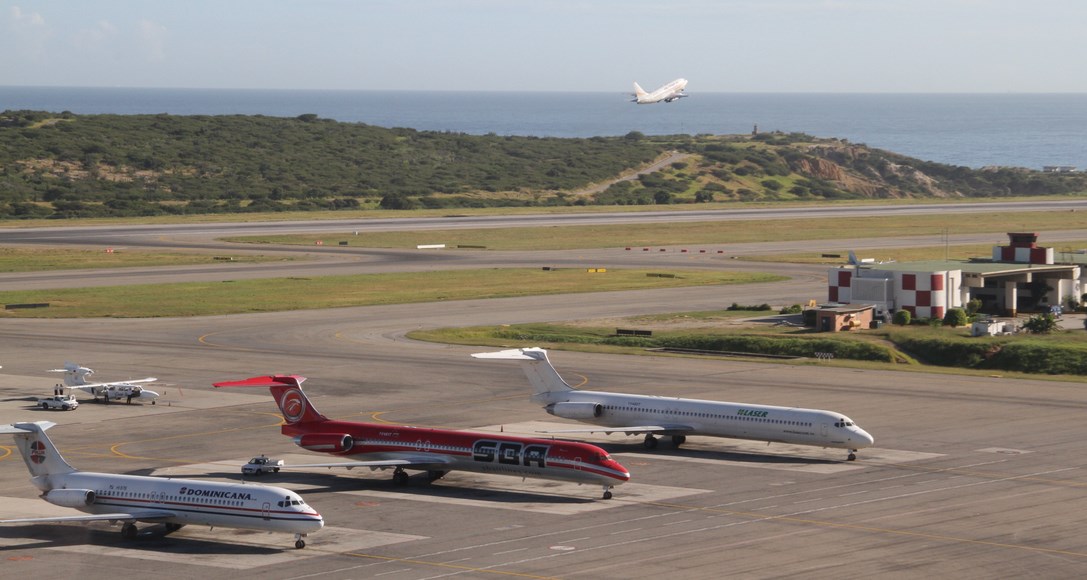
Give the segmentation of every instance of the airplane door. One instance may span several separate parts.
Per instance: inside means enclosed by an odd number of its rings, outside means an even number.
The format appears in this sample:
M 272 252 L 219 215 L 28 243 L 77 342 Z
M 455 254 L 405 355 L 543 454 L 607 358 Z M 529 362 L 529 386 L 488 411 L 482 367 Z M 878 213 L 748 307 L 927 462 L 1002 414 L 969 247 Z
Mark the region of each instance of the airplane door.
M 582 464 L 582 459 L 579 457 L 575 457 L 574 463 L 574 467 L 576 471 L 581 471 L 583 463 Z
M 262 518 L 266 520 L 270 520 L 270 503 L 265 501 L 262 505 Z
M 821 426 L 821 434 L 824 439 L 828 437 L 828 429 L 829 427 L 827 423 L 822 423 Z

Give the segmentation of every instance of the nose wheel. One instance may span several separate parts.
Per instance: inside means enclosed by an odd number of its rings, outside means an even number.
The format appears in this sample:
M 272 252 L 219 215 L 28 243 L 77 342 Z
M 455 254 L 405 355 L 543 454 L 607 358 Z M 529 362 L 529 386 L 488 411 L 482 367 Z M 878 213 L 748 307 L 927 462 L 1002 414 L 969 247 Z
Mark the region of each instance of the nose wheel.
M 611 486 L 604 486 L 603 499 L 606 500 L 610 500 L 613 496 L 613 495 L 611 491 Z
M 858 450 L 854 449 L 849 451 L 849 453 L 847 457 L 847 461 L 855 461 L 857 458 L 856 451 Z
M 306 534 L 296 534 L 295 549 L 302 549 L 307 545 L 303 538 L 306 537 Z

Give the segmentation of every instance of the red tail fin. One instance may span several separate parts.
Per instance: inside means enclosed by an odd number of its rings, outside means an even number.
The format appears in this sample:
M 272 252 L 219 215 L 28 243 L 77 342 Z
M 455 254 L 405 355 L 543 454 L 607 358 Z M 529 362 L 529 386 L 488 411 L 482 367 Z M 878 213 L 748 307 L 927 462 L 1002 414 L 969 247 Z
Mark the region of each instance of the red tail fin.
M 315 409 L 301 389 L 301 384 L 307 378 L 296 375 L 257 376 L 239 381 L 215 382 L 213 386 L 218 388 L 227 387 L 268 387 L 288 424 L 316 422 L 326 421 L 328 419 Z

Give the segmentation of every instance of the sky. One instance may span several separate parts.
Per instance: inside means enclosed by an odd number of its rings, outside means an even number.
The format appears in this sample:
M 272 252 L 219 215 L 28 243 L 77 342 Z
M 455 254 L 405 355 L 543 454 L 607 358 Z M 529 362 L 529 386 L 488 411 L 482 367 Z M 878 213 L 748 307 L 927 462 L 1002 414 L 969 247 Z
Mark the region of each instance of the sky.
M 0 0 L 0 85 L 284 89 L 544 91 L 630 91 L 633 80 L 649 90 L 680 76 L 689 79 L 688 92 L 1040 93 L 1055 92 L 1087 93 L 1087 34 L 1087 2 L 1080 0 L 159 0 Z

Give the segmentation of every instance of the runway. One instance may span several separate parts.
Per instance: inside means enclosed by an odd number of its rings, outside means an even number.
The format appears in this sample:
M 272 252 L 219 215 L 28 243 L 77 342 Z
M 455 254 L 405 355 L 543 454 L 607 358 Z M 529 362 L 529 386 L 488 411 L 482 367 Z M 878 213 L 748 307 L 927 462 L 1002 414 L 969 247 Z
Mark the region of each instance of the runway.
M 874 436 L 877 444 L 847 463 L 842 451 L 693 437 L 680 449 L 643 450 L 639 438 L 590 436 L 630 469 L 633 478 L 605 502 L 596 487 L 455 472 L 430 485 L 417 475 L 407 488 L 395 487 L 388 472 L 308 470 L 258 479 L 296 490 L 326 518 L 326 529 L 310 536 L 305 550 L 293 550 L 293 536 L 191 527 L 167 536 L 145 523 L 142 538 L 128 543 L 109 525 L 44 524 L 0 526 L 0 554 L 4 575 L 42 578 L 85 577 L 236 578 L 239 573 L 284 578 L 828 578 L 1013 577 L 1080 578 L 1087 572 L 1087 539 L 1083 538 L 1087 394 L 1080 383 L 772 364 L 756 361 L 553 352 L 551 359 L 566 379 L 585 388 L 832 409 L 846 413 Z M 303 374 L 312 403 L 331 418 L 529 433 L 561 423 L 529 402 L 526 381 L 517 366 L 473 359 L 468 354 L 493 349 L 418 343 L 403 338 L 411 328 L 556 320 L 721 308 L 733 302 L 796 302 L 825 286 L 814 273 L 787 283 L 471 301 L 186 319 L 116 320 L 4 320 L 0 329 L 5 348 L 0 364 L 0 421 L 49 420 L 60 424 L 49 433 L 71 464 L 86 470 L 240 480 L 239 464 L 259 452 L 296 461 L 316 459 L 279 434 L 277 410 L 267 393 L 212 390 L 210 383 L 278 372 Z M 70 413 L 37 410 L 30 399 L 50 393 L 56 377 L 43 372 L 69 360 L 93 367 L 102 381 L 157 375 L 163 394 L 158 405 L 86 404 Z M 21 459 L 0 441 L 0 517 L 47 515 L 59 510 L 36 497 Z M 669 252 L 674 263 L 701 259 Z

